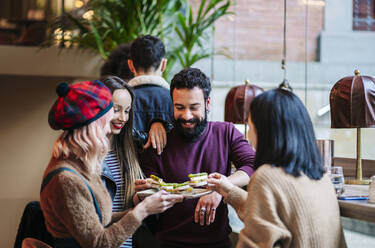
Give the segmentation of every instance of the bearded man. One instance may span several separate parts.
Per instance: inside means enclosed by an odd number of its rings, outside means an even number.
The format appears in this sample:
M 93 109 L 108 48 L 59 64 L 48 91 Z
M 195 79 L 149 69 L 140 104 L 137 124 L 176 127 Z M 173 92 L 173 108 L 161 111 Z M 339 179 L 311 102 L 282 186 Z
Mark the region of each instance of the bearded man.
M 141 157 L 141 167 L 148 178 L 152 173 L 168 182 L 182 183 L 189 180 L 187 174 L 204 172 L 211 173 L 216 172 L 226 175 L 232 183 L 238 186 L 244 186 L 248 184 L 252 173 L 255 153 L 243 136 L 232 123 L 207 121 L 207 113 L 210 107 L 210 96 L 211 86 L 210 79 L 197 68 L 187 68 L 175 75 L 171 82 L 170 91 L 173 103 L 174 119 L 174 127 L 168 135 L 166 147 L 160 155 L 152 148 L 145 150 Z M 231 246 L 229 236 L 231 229 L 229 224 L 227 204 L 223 202 L 220 194 L 214 192 L 197 199 L 186 199 L 160 215 L 157 228 L 156 235 L 163 248 L 186 247 L 227 248 Z M 137 180 L 135 191 L 151 187 L 145 180 Z M 231 175 L 231 163 L 238 169 Z

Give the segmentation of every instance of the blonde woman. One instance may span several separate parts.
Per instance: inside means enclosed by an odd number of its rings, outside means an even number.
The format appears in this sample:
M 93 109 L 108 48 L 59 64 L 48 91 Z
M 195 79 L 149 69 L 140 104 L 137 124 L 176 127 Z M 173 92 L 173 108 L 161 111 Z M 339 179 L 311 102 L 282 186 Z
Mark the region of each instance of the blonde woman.
M 53 146 L 52 157 L 43 177 L 40 199 L 47 229 L 55 239 L 54 247 L 118 247 L 131 236 L 140 225 L 143 219 L 149 215 L 162 212 L 174 205 L 181 197 L 169 195 L 165 192 L 160 192 L 145 199 L 134 208 L 127 211 L 112 214 L 112 202 L 107 190 L 101 180 L 101 164 L 108 151 L 109 143 L 107 135 L 111 133 L 110 122 L 113 118 L 114 114 L 111 92 L 100 81 L 88 81 L 74 84 L 69 86 L 64 82 L 57 87 L 58 98 L 49 113 L 49 125 L 56 130 L 64 130 Z

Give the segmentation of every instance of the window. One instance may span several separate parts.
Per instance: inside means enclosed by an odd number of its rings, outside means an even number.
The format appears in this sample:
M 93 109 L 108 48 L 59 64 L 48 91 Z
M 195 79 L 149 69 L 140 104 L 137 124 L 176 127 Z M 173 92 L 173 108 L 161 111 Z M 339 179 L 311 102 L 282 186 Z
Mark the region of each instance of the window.
M 353 30 L 370 31 L 375 31 L 375 0 L 354 0 L 353 3 Z

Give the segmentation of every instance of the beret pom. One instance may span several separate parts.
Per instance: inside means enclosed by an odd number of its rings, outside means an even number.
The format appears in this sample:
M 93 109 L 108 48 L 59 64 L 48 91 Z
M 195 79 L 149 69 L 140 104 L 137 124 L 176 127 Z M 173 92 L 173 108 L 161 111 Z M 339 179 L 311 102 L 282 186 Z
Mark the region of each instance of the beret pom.
M 56 89 L 57 95 L 60 97 L 65 97 L 69 91 L 69 85 L 65 82 L 63 82 L 59 84 Z

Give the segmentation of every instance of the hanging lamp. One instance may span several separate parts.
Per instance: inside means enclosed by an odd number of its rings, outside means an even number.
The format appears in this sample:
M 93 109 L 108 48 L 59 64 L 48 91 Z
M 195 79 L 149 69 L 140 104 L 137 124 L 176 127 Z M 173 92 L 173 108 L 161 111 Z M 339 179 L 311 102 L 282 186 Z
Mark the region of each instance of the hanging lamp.
M 244 85 L 242 85 L 231 88 L 226 97 L 225 102 L 225 114 L 224 121 L 231 122 L 235 124 L 245 124 L 245 136 L 246 138 L 247 125 L 248 114 L 250 110 L 250 104 L 253 99 L 264 91 L 262 88 L 255 85 L 250 84 L 248 79 L 246 80 Z
M 361 76 L 359 70 L 354 70 L 355 75 L 353 76 L 345 77 L 336 82 L 332 88 L 330 94 L 331 124 L 331 128 L 357 128 L 356 159 L 356 180 L 346 180 L 346 183 L 351 184 L 369 184 L 371 180 L 364 180 L 362 176 L 361 142 L 361 128 L 371 127 L 375 128 L 375 78 L 370 76 Z

